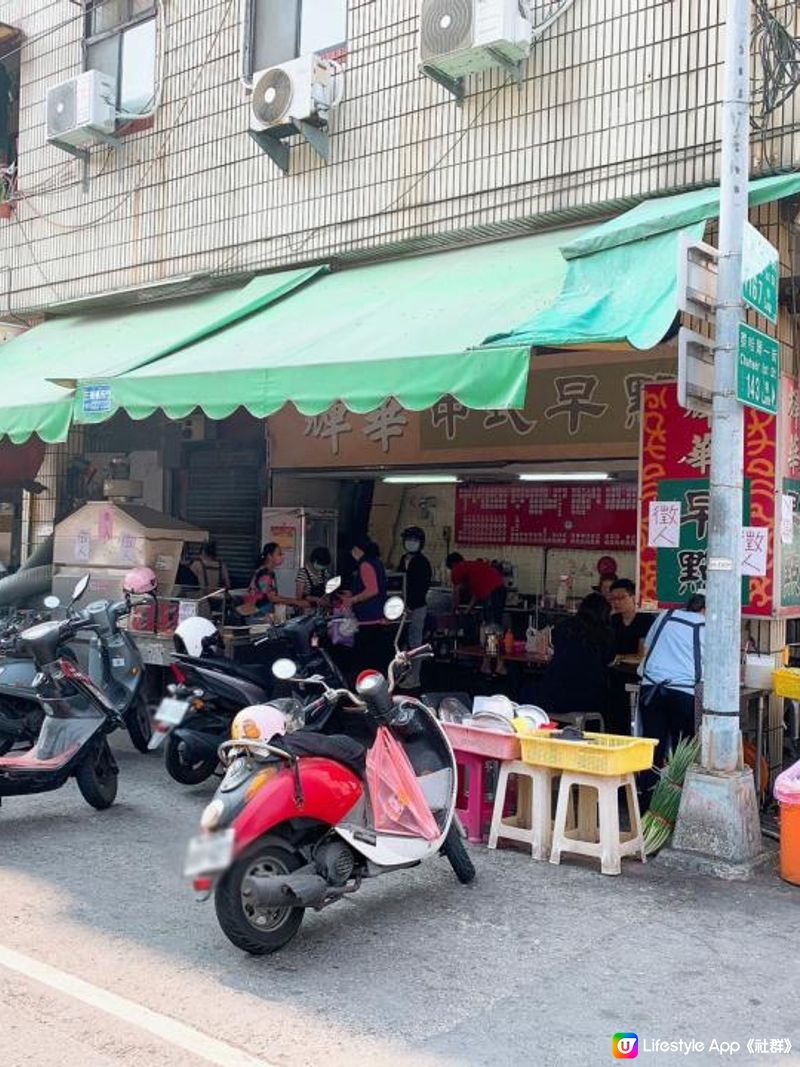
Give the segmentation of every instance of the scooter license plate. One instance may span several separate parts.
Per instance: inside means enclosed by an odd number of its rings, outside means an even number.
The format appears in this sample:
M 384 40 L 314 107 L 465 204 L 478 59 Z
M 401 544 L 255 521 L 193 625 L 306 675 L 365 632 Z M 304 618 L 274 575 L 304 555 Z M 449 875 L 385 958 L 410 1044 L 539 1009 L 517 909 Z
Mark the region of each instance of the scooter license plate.
M 164 697 L 161 702 L 155 716 L 158 722 L 174 727 L 180 725 L 186 716 L 191 706 L 190 702 L 170 697 Z
M 192 878 L 202 874 L 211 874 L 224 871 L 229 867 L 233 859 L 235 839 L 235 833 L 232 828 L 226 830 L 203 835 L 192 838 L 189 843 L 184 868 L 185 877 Z

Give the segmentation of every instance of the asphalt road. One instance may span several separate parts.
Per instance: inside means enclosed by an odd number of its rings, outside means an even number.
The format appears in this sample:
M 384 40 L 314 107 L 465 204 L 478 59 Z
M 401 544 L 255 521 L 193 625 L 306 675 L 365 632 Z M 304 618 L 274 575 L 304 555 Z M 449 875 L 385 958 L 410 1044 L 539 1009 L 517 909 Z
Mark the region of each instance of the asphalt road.
M 277 957 L 250 959 L 230 945 L 216 924 L 212 903 L 197 904 L 180 874 L 184 846 L 215 786 L 181 787 L 167 778 L 159 756 L 141 757 L 122 741 L 115 744 L 121 771 L 119 802 L 105 813 L 88 808 L 72 782 L 57 794 L 4 800 L 0 813 L 0 1060 L 5 1067 L 56 1064 L 62 1067 L 167 1067 L 203 1064 L 348 1067 L 363 1062 L 377 1067 L 595 1065 L 612 1063 L 611 1036 L 620 1030 L 639 1033 L 641 1058 L 654 1064 L 719 1062 L 800 1064 L 800 952 L 800 892 L 768 872 L 749 884 L 728 884 L 684 876 L 627 860 L 621 878 L 603 878 L 590 863 L 537 864 L 518 852 L 472 849 L 480 875 L 474 887 L 460 887 L 444 860 L 373 882 L 353 898 L 307 917 L 298 939 Z M 645 1041 L 716 1040 L 742 1043 L 733 1056 L 646 1052 Z M 747 1039 L 792 1039 L 795 1051 L 789 1055 L 748 1055 Z

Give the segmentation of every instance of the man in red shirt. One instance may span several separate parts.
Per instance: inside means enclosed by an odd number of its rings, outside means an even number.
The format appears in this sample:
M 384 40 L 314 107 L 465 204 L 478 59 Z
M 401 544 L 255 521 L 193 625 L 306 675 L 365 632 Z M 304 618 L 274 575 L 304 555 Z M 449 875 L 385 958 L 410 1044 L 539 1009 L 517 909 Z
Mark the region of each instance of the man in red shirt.
M 505 579 L 497 569 L 484 560 L 465 561 L 459 553 L 453 552 L 446 558 L 446 565 L 451 572 L 454 591 L 454 606 L 457 611 L 461 600 L 462 593 L 466 592 L 469 598 L 468 610 L 480 604 L 485 622 L 501 625 L 506 595 Z

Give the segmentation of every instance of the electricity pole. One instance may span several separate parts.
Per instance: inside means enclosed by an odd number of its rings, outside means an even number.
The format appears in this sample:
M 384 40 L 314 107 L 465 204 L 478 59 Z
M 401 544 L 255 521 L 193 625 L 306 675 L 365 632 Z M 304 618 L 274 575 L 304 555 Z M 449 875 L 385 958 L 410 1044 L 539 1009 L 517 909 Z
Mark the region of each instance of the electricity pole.
M 737 398 L 738 329 L 743 316 L 742 285 L 742 254 L 745 225 L 747 221 L 750 150 L 750 0 L 729 0 L 726 24 L 726 46 L 722 114 L 722 152 L 720 196 L 718 277 L 709 511 L 709 535 L 702 765 L 710 771 L 732 771 L 738 767 L 739 751 L 741 588 L 741 535 L 743 508 L 743 406 Z
M 743 316 L 743 251 L 749 192 L 750 0 L 728 0 L 722 116 L 722 146 L 715 353 L 711 431 L 712 440 L 709 510 L 709 539 L 701 767 L 690 768 L 685 781 L 671 850 L 661 854 L 668 865 L 729 877 L 747 877 L 763 858 L 759 814 L 751 770 L 740 766 L 741 531 L 743 524 L 744 409 L 737 395 L 739 331 Z

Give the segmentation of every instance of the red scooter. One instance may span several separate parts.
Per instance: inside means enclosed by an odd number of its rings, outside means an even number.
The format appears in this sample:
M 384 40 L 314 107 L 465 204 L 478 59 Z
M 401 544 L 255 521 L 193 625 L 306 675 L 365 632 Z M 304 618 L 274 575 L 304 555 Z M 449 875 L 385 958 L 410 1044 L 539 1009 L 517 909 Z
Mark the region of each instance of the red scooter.
M 217 917 L 226 936 L 239 948 L 252 954 L 266 954 L 282 948 L 296 935 L 307 907 L 318 910 L 358 890 L 364 879 L 417 865 L 440 854 L 447 857 L 461 883 L 471 882 L 475 875 L 455 812 L 457 776 L 453 750 L 433 711 L 415 698 L 392 696 L 395 683 L 415 659 L 433 655 L 428 646 L 397 653 L 386 677 L 374 670 L 360 674 L 355 692 L 330 688 L 319 678 L 301 680 L 324 689 L 322 695 L 304 706 L 295 700 L 276 700 L 265 706 L 242 710 L 233 726 L 233 739 L 220 746 L 220 757 L 227 770 L 216 794 L 201 816 L 202 834 L 191 841 L 184 871 L 202 900 L 214 893 Z M 272 667 L 277 678 L 295 680 L 295 664 L 281 659 Z M 402 600 L 393 597 L 387 604 L 387 617 L 397 620 L 404 610 Z M 287 725 L 300 722 L 300 730 L 283 733 Z

